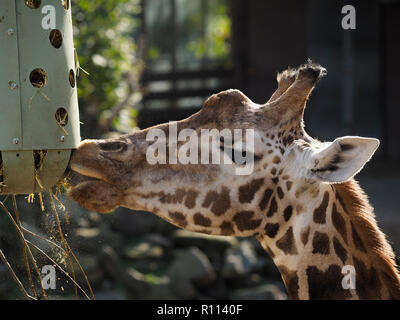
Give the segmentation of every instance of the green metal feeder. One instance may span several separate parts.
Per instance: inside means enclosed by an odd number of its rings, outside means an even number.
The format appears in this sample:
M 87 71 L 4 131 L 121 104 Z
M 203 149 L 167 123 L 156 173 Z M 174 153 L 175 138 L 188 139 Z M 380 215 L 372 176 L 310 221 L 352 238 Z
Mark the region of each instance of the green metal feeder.
M 76 66 L 74 52 L 70 0 L 0 0 L 0 172 L 0 194 L 28 194 L 52 187 L 62 178 L 68 165 L 71 153 L 80 141 L 79 114 L 76 84 Z

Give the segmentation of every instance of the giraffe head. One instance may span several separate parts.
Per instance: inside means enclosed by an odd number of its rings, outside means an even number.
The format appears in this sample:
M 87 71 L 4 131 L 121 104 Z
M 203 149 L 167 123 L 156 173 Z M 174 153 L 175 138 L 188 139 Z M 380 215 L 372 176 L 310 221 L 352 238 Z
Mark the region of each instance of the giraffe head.
M 353 177 L 371 157 L 379 145 L 378 140 L 358 137 L 341 137 L 332 142 L 320 142 L 308 136 L 303 127 L 303 114 L 307 100 L 316 83 L 327 73 L 324 68 L 309 61 L 298 68 L 285 70 L 277 76 L 278 88 L 266 104 L 255 104 L 239 90 L 228 90 L 213 95 L 206 100 L 200 111 L 184 120 L 160 125 L 114 139 L 83 141 L 73 154 L 70 167 L 84 178 L 69 191 L 69 195 L 85 208 L 101 212 L 108 212 L 119 206 L 152 212 L 178 226 L 194 231 L 211 234 L 249 236 L 264 232 L 269 219 L 277 211 L 281 211 L 281 222 L 287 221 L 296 207 L 296 198 L 303 192 L 323 183 L 341 183 Z M 278 210 L 277 200 L 287 198 L 284 210 Z

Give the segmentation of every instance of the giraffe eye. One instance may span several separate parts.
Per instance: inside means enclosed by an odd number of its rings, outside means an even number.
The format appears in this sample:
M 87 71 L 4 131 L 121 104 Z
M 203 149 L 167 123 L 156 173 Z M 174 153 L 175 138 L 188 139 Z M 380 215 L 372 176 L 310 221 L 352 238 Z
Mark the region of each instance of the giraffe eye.
M 234 163 L 238 165 L 244 165 L 250 161 L 252 162 L 256 162 L 260 160 L 262 158 L 254 153 L 247 151 L 247 153 L 244 147 L 242 150 L 232 149 L 234 148 L 222 145 L 221 145 L 220 150 L 224 152 L 231 160 Z
M 118 152 L 126 150 L 127 145 L 123 142 L 117 141 L 111 141 L 113 142 L 108 142 L 100 143 L 99 146 L 102 151 L 114 152 Z

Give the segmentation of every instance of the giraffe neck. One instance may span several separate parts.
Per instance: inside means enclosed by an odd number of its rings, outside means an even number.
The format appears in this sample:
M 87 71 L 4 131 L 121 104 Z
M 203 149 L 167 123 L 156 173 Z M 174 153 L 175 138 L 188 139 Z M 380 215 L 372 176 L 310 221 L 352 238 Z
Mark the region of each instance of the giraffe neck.
M 383 234 L 376 225 L 372 209 L 362 191 L 355 181 L 337 185 L 324 184 L 317 189 L 313 188 L 298 196 L 292 217 L 284 224 L 267 223 L 264 234 L 257 236 L 264 248 L 271 256 L 280 272 L 289 295 L 291 299 L 400 299 L 400 277 L 394 262 L 394 255 Z M 348 282 L 342 284 L 343 279 L 350 274 L 355 274 L 353 278 L 347 277 Z

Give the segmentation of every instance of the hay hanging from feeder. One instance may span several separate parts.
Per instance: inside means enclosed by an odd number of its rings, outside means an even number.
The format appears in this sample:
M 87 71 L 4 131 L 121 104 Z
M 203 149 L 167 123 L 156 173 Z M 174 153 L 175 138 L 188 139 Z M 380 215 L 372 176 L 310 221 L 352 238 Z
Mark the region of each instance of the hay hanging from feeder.
M 46 72 L 43 69 L 39 68 L 35 68 L 30 74 L 30 81 L 33 86 L 37 88 L 41 88 L 44 87 L 47 82 L 47 76 Z
M 17 284 L 26 299 L 47 299 L 46 291 L 43 289 L 41 274 L 37 264 L 35 256 L 31 252 L 32 247 L 42 256 L 47 260 L 55 267 L 59 269 L 74 286 L 75 297 L 78 298 L 78 291 L 81 292 L 86 299 L 95 299 L 94 294 L 86 274 L 75 255 L 72 251 L 68 243 L 62 230 L 60 219 L 56 208 L 55 201 L 60 202 L 54 193 L 48 189 L 48 196 L 50 204 L 50 210 L 56 222 L 55 230 L 56 234 L 47 239 L 33 232 L 22 226 L 19 214 L 15 195 L 11 196 L 13 204 L 15 219 L 8 209 L 4 204 L 10 196 L 8 196 L 0 202 L 0 208 L 7 216 L 16 230 L 20 238 L 23 250 L 23 254 L 25 265 L 25 269 L 27 273 L 31 292 L 25 288 L 3 253 L 0 258 L 9 270 L 11 276 Z M 50 244 L 53 248 L 52 253 L 57 258 L 53 258 L 32 241 L 25 238 L 26 234 Z M 73 264 L 77 266 L 83 277 L 87 287 L 89 295 L 77 282 Z M 56 260 L 63 262 L 64 266 L 70 269 L 68 273 Z M 39 151 L 37 154 L 40 155 Z
M 40 7 L 41 3 L 41 0 L 25 0 L 26 5 L 30 8 L 32 9 L 36 9 Z
M 62 44 L 63 39 L 62 36 L 61 32 L 57 29 L 53 29 L 50 33 L 49 39 L 52 46 L 56 48 L 60 48 Z

